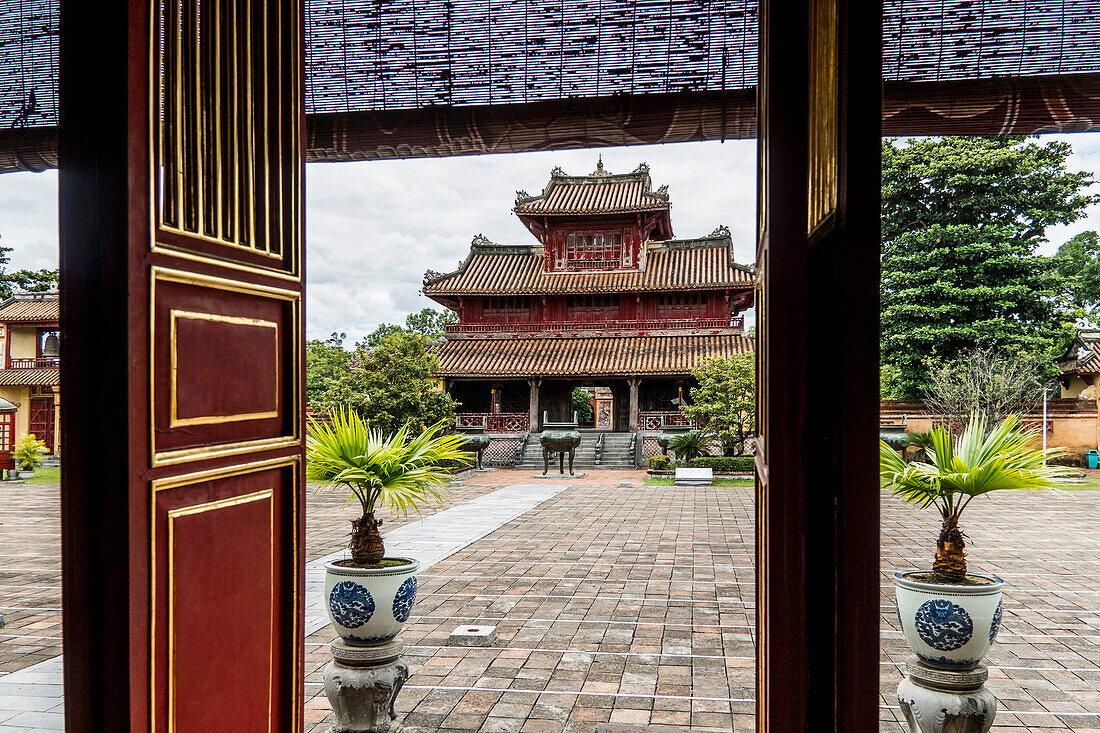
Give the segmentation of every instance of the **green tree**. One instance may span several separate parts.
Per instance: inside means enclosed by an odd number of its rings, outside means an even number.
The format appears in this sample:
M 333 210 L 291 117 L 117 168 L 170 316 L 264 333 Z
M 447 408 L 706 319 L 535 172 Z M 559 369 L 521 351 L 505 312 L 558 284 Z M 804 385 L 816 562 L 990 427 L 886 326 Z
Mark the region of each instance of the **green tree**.
M 1060 142 L 1039 143 L 1019 137 L 974 138 L 952 137 L 912 141 L 901 146 L 892 140 L 883 141 L 882 214 L 882 362 L 898 367 L 903 394 L 916 398 L 927 385 L 930 368 L 978 346 L 1051 357 L 1061 352 L 1072 336 L 1072 317 L 1059 309 L 1060 277 L 1051 260 L 1036 253 L 1048 226 L 1076 221 L 1097 197 L 1081 192 L 1093 182 L 1090 173 L 1066 171 L 1070 145 Z
M 340 339 L 335 335 L 325 342 L 312 341 L 307 356 L 307 393 L 312 411 L 321 415 L 349 407 L 372 426 L 387 436 L 408 425 L 415 432 L 440 421 L 452 422 L 457 404 L 432 376 L 439 359 L 429 350 L 430 339 L 422 334 L 393 333 L 372 348 L 360 343 L 352 353 L 343 349 Z
M 430 308 L 425 308 L 417 313 L 408 314 L 404 326 L 386 323 L 379 324 L 374 331 L 367 335 L 365 342 L 367 346 L 377 346 L 386 338 L 396 333 L 413 333 L 427 336 L 433 339 L 443 334 L 445 325 L 457 321 L 458 317 L 453 311 L 447 310 L 441 311 Z
M 457 322 L 459 317 L 452 311 L 448 309 L 440 311 L 432 308 L 425 308 L 417 313 L 410 314 L 406 316 L 405 330 L 434 338 L 441 336 L 444 332 L 444 328 L 447 324 Z
M 572 411 L 577 413 L 579 424 L 589 424 L 593 421 L 594 413 L 591 403 L 591 394 L 580 388 L 574 388 L 571 394 L 571 401 Z
M 1056 268 L 1063 282 L 1067 311 L 1077 317 L 1096 323 L 1100 312 L 1100 235 L 1095 231 L 1084 231 L 1071 238 L 1060 247 L 1053 259 Z
M 751 354 L 742 354 L 729 357 L 715 357 L 703 361 L 692 373 L 699 384 L 690 390 L 692 404 L 683 406 L 684 415 L 702 425 L 707 431 L 718 436 L 722 443 L 724 456 L 740 455 L 744 450 L 746 440 L 755 430 L 755 356 Z
M 0 300 L 5 300 L 11 297 L 15 287 L 33 291 L 44 291 L 56 286 L 59 279 L 59 269 L 48 269 L 30 270 L 24 269 L 8 272 L 7 268 L 13 248 L 0 246 Z
M 355 395 L 345 391 L 351 387 L 347 380 L 352 353 L 343 348 L 344 333 L 337 334 L 333 332 L 327 340 L 311 340 L 307 342 L 306 363 L 306 380 L 307 402 L 312 412 L 320 414 L 332 413 L 337 407 L 350 406 L 355 402 Z

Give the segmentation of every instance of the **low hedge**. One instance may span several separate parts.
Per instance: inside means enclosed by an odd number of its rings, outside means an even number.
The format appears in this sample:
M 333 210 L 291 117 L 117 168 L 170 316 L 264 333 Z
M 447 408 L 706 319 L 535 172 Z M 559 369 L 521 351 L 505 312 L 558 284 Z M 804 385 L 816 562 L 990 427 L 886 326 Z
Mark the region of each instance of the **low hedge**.
M 657 455 L 649 458 L 648 465 L 650 470 L 659 470 L 661 471 L 670 469 L 671 459 L 666 455 Z
M 693 467 L 710 468 L 717 472 L 740 473 L 753 473 L 755 469 L 755 461 L 753 456 L 716 457 L 707 456 L 694 459 L 690 462 Z

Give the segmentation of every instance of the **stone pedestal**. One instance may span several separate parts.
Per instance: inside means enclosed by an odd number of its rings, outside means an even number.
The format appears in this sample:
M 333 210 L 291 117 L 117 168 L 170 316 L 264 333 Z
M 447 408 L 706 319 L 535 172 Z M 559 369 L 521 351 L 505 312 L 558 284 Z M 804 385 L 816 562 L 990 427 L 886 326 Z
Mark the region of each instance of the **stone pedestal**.
M 409 675 L 408 666 L 400 660 L 403 644 L 399 638 L 383 644 L 367 646 L 352 646 L 337 638 L 330 646 L 335 660 L 327 664 L 323 672 L 324 690 L 334 712 L 335 722 L 329 733 L 395 733 L 402 729 L 393 708 L 396 697 Z
M 906 662 L 906 675 L 897 688 L 898 699 L 911 733 L 988 733 L 993 723 L 996 712 L 996 700 L 992 693 L 983 687 L 989 673 L 984 665 L 965 670 L 952 670 L 935 668 L 923 663 L 915 656 L 911 656 Z

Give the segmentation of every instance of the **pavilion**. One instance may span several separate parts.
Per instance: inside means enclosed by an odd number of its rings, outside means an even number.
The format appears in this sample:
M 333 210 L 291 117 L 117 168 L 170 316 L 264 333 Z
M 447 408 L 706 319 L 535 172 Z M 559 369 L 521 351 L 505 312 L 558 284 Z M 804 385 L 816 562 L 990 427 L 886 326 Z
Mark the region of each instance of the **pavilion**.
M 729 229 L 719 226 L 709 235 L 691 239 L 673 239 L 667 186 L 653 191 L 649 169 L 643 162 L 631 173 L 613 174 L 605 170 L 601 159 L 590 176 L 571 176 L 556 168 L 539 195 L 518 194 L 514 210 L 539 244 L 499 245 L 478 237 L 460 267 L 450 274 L 427 273 L 423 293 L 459 314 L 459 322 L 447 325 L 443 343 L 435 349 L 441 363 L 436 373 L 460 405 L 458 428 L 481 427 L 490 432 L 538 432 L 544 419 L 559 423 L 572 420 L 571 393 L 578 387 L 596 388 L 594 428 L 622 432 L 688 425 L 680 411 L 694 382 L 691 372 L 706 359 L 753 352 L 753 341 L 745 335 L 742 311 L 754 302 L 754 268 L 736 263 Z

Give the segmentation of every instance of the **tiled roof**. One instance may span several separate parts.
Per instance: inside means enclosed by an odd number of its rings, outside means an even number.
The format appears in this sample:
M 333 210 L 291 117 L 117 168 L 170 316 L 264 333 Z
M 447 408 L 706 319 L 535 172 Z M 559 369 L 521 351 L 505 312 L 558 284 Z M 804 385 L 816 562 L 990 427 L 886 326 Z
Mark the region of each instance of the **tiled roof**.
M 1076 337 L 1069 347 L 1069 351 L 1061 363 L 1062 372 L 1066 374 L 1100 374 L 1100 329 L 1079 329 Z
M 668 210 L 670 205 L 666 186 L 652 192 L 648 166 L 642 164 L 634 172 L 627 174 L 610 174 L 603 170 L 602 159 L 596 171 L 588 176 L 567 176 L 557 168 L 552 172 L 550 181 L 540 195 L 532 196 L 518 191 L 514 211 L 518 214 L 575 214 L 614 213 Z
M 57 321 L 59 317 L 59 303 L 57 297 L 43 299 L 21 299 L 11 298 L 0 304 L 0 322 L 26 322 Z
M 467 339 L 446 341 L 435 347 L 440 360 L 437 377 L 512 377 L 586 375 L 642 375 L 646 374 L 679 375 L 687 374 L 706 358 L 751 353 L 754 349 L 754 340 L 738 335 L 694 335 L 690 336 L 664 336 L 573 338 L 541 338 L 508 340 L 486 339 Z
M 543 269 L 543 249 L 539 246 L 474 245 L 458 271 L 428 280 L 424 286 L 424 293 L 430 296 L 465 295 L 526 294 L 691 290 L 754 287 L 755 277 L 751 268 L 737 264 L 731 255 L 732 245 L 728 236 L 696 240 L 671 241 L 648 246 L 644 271 L 620 272 L 583 271 L 546 273 Z
M 0 386 L 56 386 L 60 385 L 59 368 L 37 368 L 35 369 L 0 369 Z

